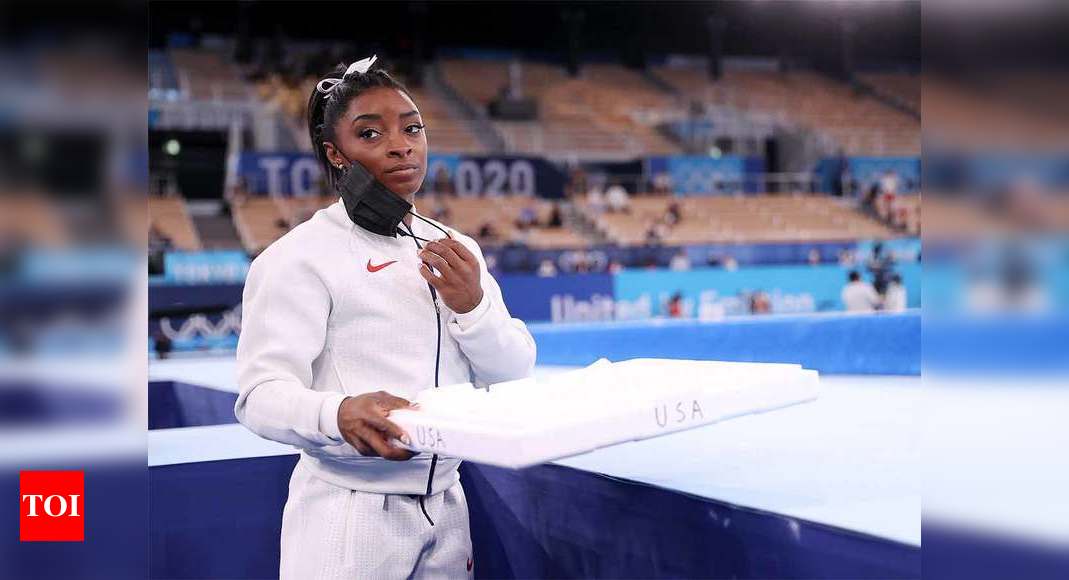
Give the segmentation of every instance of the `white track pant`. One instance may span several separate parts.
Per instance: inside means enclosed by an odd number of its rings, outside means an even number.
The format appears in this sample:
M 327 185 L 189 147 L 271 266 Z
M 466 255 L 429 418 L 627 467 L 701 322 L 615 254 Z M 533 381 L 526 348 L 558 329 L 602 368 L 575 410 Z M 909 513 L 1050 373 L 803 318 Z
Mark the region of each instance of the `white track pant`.
M 434 525 L 424 516 L 417 497 L 402 495 L 387 495 L 349 490 L 323 481 L 310 473 L 299 462 L 290 480 L 289 497 L 284 510 L 282 526 L 280 576 L 281 580 L 435 578 L 471 578 L 473 569 L 468 510 L 464 493 L 459 482 L 443 492 L 424 498 L 424 506 Z

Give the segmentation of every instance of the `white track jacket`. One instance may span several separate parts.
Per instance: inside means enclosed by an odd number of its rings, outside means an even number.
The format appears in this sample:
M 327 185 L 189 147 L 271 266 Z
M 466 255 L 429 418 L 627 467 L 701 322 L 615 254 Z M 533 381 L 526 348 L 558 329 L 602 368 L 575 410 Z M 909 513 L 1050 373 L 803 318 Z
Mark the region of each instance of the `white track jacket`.
M 441 492 L 457 481 L 458 459 L 439 457 L 432 482 L 428 482 L 432 455 L 423 453 L 404 463 L 362 456 L 341 437 L 337 422 L 338 408 L 344 397 L 382 390 L 409 399 L 421 390 L 433 387 L 437 341 L 435 308 L 427 284 L 418 271 L 420 263 L 412 237 L 391 238 L 368 232 L 351 222 L 340 199 L 268 246 L 251 264 L 243 294 L 242 325 L 237 352 L 239 393 L 234 412 L 241 423 L 260 436 L 301 448 L 302 460 L 315 475 L 335 485 L 361 491 L 391 494 L 424 494 Z M 448 230 L 479 258 L 484 296 L 479 306 L 464 315 L 452 312 L 439 297 L 441 342 L 438 385 L 465 383 L 488 384 L 530 376 L 535 360 L 535 344 L 523 321 L 510 317 L 499 287 L 488 272 L 480 249 L 472 238 Z M 421 238 L 439 239 L 445 236 L 426 222 L 413 218 L 412 231 Z

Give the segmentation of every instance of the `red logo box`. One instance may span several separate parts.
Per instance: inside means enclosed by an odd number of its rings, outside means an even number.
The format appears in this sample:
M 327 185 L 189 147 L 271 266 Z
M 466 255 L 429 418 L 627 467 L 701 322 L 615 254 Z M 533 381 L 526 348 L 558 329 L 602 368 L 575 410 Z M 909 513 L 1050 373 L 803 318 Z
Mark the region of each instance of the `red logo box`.
M 27 542 L 50 541 L 77 542 L 84 541 L 84 471 L 20 471 L 20 541 Z

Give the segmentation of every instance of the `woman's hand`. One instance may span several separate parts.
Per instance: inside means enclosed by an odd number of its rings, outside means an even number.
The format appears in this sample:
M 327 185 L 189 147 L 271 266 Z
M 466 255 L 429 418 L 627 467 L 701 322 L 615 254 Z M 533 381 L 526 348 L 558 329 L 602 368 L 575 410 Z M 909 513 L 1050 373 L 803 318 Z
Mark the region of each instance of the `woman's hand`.
M 456 313 L 468 313 L 482 301 L 483 293 L 480 282 L 480 267 L 477 257 L 460 242 L 454 239 L 444 239 L 439 241 L 428 242 L 418 254 L 425 264 L 420 266 L 420 273 L 436 290 L 448 307 Z M 427 265 L 439 270 L 440 276 L 436 276 Z
M 386 418 L 391 410 L 408 408 L 413 406 L 408 400 L 381 391 L 347 398 L 339 405 L 338 418 L 338 426 L 345 440 L 365 456 L 379 456 L 387 460 L 402 461 L 410 459 L 416 453 L 394 446 L 389 440 L 396 439 L 408 442 L 408 438 L 402 429 Z

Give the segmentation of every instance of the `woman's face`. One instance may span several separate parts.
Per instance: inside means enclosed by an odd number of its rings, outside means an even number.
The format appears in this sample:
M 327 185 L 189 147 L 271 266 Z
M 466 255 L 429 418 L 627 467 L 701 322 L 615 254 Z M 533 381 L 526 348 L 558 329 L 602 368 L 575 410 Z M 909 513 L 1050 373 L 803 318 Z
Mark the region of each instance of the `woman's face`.
M 349 102 L 348 108 L 334 126 L 334 142 L 325 143 L 327 155 L 333 165 L 344 167 L 348 164 L 346 158 L 363 166 L 379 181 L 396 194 L 405 198 L 411 197 L 420 188 L 426 174 L 427 158 L 427 142 L 421 117 L 415 104 L 407 95 L 393 88 L 380 87 L 369 89 Z

